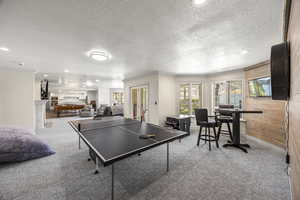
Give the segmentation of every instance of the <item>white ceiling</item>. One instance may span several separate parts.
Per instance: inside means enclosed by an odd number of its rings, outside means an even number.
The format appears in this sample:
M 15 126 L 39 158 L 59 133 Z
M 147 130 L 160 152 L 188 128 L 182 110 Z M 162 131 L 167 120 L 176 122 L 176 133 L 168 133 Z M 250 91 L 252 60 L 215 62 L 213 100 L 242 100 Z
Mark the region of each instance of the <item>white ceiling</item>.
M 203 74 L 240 68 L 269 59 L 271 45 L 282 42 L 283 13 L 284 0 L 208 0 L 200 6 L 194 6 L 190 0 L 54 0 L 0 0 L 0 46 L 7 46 L 11 52 L 0 52 L 0 67 L 17 67 L 19 62 L 25 62 L 23 68 L 45 73 L 64 73 L 65 68 L 74 74 L 91 75 L 109 78 L 126 78 L 156 71 L 178 74 Z M 112 56 L 111 61 L 101 62 L 93 61 L 84 54 L 94 48 L 104 49 L 110 52 Z M 244 50 L 248 51 L 247 55 L 240 53 Z

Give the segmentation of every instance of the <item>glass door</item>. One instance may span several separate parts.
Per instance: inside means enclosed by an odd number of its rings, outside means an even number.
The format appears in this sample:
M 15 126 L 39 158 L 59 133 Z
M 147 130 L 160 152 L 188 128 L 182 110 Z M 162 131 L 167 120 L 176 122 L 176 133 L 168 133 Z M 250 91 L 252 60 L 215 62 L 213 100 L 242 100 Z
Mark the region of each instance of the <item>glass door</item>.
M 195 113 L 195 109 L 201 108 L 202 106 L 202 85 L 200 84 L 192 84 L 191 87 L 191 108 L 192 106 L 191 111 L 192 115 L 196 114 Z
M 140 87 L 135 87 L 131 88 L 131 115 L 132 119 L 145 121 L 146 122 L 148 121 L 148 117 L 149 109 L 148 105 L 149 103 L 148 98 L 149 100 L 148 91 L 148 86 L 138 86 Z
M 136 88 L 131 88 L 131 115 L 132 119 L 135 119 L 136 120 L 138 115 L 137 111 L 138 107 L 138 100 L 137 95 L 138 89 Z

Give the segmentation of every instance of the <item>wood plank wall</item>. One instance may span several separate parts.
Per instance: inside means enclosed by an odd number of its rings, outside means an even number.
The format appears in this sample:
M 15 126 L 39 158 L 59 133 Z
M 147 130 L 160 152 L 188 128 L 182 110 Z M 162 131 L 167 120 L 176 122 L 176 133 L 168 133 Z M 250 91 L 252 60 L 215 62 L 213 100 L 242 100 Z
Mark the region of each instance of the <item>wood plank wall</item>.
M 290 157 L 291 177 L 293 200 L 300 200 L 300 0 L 292 0 L 289 29 L 288 32 L 288 41 L 290 42 L 291 58 L 291 94 L 289 104 L 289 110 L 290 114 L 289 117 L 290 121 L 289 128 L 289 149 Z
M 260 64 L 250 67 L 245 70 L 245 77 L 246 81 L 245 88 L 246 93 L 245 106 L 246 110 L 262 110 L 264 114 L 245 114 L 244 117 L 247 122 L 247 134 L 258 138 L 276 145 L 283 148 L 285 147 L 284 121 L 285 113 L 285 109 L 286 101 L 274 101 L 269 97 L 259 97 L 255 98 L 253 97 L 249 97 L 248 80 L 264 77 L 270 76 L 270 62 L 265 62 Z

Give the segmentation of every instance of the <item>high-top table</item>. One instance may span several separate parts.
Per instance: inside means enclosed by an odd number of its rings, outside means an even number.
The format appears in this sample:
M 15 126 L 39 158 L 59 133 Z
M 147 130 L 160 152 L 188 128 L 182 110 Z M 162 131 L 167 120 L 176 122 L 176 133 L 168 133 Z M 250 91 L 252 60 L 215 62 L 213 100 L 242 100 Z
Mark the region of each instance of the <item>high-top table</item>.
M 223 147 L 234 147 L 240 149 L 246 153 L 248 153 L 247 149 L 245 148 L 250 148 L 250 145 L 248 144 L 244 144 L 240 143 L 240 114 L 243 113 L 261 114 L 264 112 L 260 111 L 256 111 L 252 110 L 253 111 L 248 110 L 234 109 L 216 109 L 216 112 L 222 111 L 223 112 L 227 112 L 227 113 L 232 115 L 233 121 L 233 131 L 232 129 L 233 135 L 233 141 L 228 141 L 228 143 L 223 145 Z

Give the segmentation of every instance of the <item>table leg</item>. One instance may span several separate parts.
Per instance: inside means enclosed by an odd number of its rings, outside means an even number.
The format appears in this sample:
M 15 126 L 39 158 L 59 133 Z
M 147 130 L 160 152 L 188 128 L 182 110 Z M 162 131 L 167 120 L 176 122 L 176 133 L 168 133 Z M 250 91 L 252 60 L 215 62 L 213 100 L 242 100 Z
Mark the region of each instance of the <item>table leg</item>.
M 238 113 L 233 113 L 233 143 L 237 145 L 241 144 L 240 143 L 240 114 Z
M 79 135 L 78 138 L 79 136 L 78 143 L 78 147 L 80 151 L 81 148 L 81 139 Z
M 169 143 L 167 143 L 167 173 L 169 170 Z
M 95 169 L 94 174 L 98 174 L 99 172 L 99 159 L 96 155 L 95 158 Z
M 112 164 L 112 182 L 111 195 L 111 199 L 113 200 L 114 198 L 114 164 Z
M 186 125 L 187 133 L 190 135 L 191 119 L 192 118 L 188 118 L 186 121 Z
M 247 144 L 241 144 L 240 141 L 240 113 L 238 112 L 234 112 L 232 116 L 233 116 L 233 132 L 232 130 L 233 136 L 233 141 L 232 142 L 228 141 L 228 143 L 223 145 L 223 147 L 234 147 L 239 149 L 245 152 L 245 153 L 249 153 L 248 152 L 246 148 L 250 148 L 251 147 Z
M 245 152 L 246 153 L 248 153 L 247 149 L 243 148 L 245 147 L 249 148 L 251 147 L 247 144 L 241 144 L 237 145 L 232 143 L 228 143 L 223 145 L 224 148 L 229 147 L 234 147 L 239 149 Z

